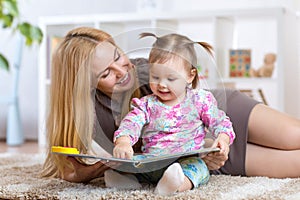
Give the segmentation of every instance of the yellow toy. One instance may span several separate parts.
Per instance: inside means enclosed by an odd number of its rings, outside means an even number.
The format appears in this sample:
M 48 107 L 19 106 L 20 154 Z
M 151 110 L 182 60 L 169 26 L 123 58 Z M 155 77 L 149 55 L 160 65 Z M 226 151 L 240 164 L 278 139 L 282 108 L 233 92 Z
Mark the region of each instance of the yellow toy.
M 79 154 L 79 152 L 76 148 L 68 147 L 56 146 L 52 146 L 52 152 L 55 153 L 71 154 Z

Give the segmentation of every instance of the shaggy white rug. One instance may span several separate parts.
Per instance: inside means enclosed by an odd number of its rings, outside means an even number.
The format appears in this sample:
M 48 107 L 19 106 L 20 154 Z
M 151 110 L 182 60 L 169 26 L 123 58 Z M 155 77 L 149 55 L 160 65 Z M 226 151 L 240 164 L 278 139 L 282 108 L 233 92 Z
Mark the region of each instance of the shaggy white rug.
M 151 186 L 146 186 L 140 190 L 123 190 L 109 189 L 104 187 L 103 179 L 99 178 L 87 184 L 71 183 L 58 179 L 47 179 L 38 177 L 41 169 L 44 158 L 42 154 L 17 154 L 5 153 L 0 155 L 0 199 L 94 199 L 183 199 L 207 199 L 211 200 L 260 199 L 279 199 L 296 200 L 300 199 L 300 178 L 294 179 L 272 179 L 264 177 L 249 177 L 227 176 L 212 176 L 208 184 L 199 188 L 167 197 L 159 196 L 155 196 L 153 193 L 154 188 Z

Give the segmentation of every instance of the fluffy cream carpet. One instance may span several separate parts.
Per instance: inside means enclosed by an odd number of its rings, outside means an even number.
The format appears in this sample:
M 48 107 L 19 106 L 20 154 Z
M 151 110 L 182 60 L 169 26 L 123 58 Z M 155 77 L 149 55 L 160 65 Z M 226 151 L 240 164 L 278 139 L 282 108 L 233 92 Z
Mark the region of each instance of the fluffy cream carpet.
M 208 184 L 200 188 L 174 195 L 169 197 L 155 196 L 153 192 L 154 187 L 146 186 L 141 190 L 124 190 L 108 189 L 104 187 L 104 183 L 102 179 L 97 179 L 88 184 L 81 184 L 71 183 L 58 179 L 51 179 L 39 178 L 39 173 L 41 169 L 44 157 L 40 154 L 17 154 L 5 153 L 0 155 L 0 199 L 94 199 L 182 199 L 204 199 L 215 200 L 253 199 L 281 199 L 296 200 L 300 199 L 300 178 L 296 179 L 272 179 L 264 177 L 252 177 L 216 176 L 212 176 Z

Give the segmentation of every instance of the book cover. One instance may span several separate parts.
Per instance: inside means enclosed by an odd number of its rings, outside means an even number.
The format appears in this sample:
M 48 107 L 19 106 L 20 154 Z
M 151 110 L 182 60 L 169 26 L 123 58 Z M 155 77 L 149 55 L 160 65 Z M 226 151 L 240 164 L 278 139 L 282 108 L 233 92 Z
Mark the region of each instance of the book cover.
M 197 150 L 187 152 L 183 152 L 171 154 L 162 155 L 156 156 L 158 155 L 144 154 L 135 154 L 133 159 L 123 159 L 112 157 L 106 157 L 84 154 L 79 153 L 75 148 L 68 149 L 60 151 L 53 150 L 52 147 L 52 153 L 65 156 L 70 156 L 87 159 L 94 159 L 98 161 L 103 161 L 107 163 L 111 162 L 115 162 L 119 164 L 118 170 L 129 172 L 144 172 L 151 171 L 157 169 L 162 166 L 169 164 L 175 161 L 179 158 L 196 155 L 198 156 L 202 156 L 212 152 L 218 152 L 221 150 L 218 148 L 204 148 Z

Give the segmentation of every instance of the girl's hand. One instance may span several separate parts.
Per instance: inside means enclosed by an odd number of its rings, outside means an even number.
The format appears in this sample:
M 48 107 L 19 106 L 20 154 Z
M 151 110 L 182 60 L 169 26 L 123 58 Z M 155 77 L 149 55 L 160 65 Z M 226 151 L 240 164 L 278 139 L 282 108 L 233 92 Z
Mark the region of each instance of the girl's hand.
M 220 152 L 218 152 L 210 153 L 203 157 L 202 158 L 206 164 L 209 170 L 216 170 L 223 166 L 227 160 L 230 148 L 229 150 L 229 136 L 225 134 L 219 134 L 219 135 L 212 145 L 211 147 L 218 147 L 220 148 Z
M 132 147 L 130 143 L 130 138 L 126 136 L 123 136 L 115 140 L 115 146 L 113 150 L 113 153 L 114 157 L 118 158 L 127 159 L 131 159 L 133 158 L 133 154 L 134 152 Z
M 69 156 L 67 159 L 72 165 L 73 167 L 73 169 L 68 168 L 64 168 L 64 170 L 61 175 L 61 178 L 67 181 L 72 182 L 88 182 L 93 179 L 96 178 L 101 177 L 103 176 L 105 171 L 110 168 L 110 167 L 106 165 L 101 161 L 98 162 L 92 165 L 86 165 L 81 163 L 74 158 Z
M 113 150 L 113 153 L 114 157 L 118 158 L 127 159 L 132 159 L 133 157 L 133 151 L 134 153 L 133 149 L 130 144 L 126 143 L 119 143 L 116 145 L 115 146 Z

